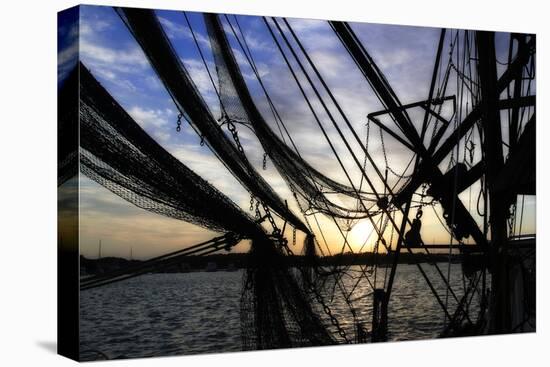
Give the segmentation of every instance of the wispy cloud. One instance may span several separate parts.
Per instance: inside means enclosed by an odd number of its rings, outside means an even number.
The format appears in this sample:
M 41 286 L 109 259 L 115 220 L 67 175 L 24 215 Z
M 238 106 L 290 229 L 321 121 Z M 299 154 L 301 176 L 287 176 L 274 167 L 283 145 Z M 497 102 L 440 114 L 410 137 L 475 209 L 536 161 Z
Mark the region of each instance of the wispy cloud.
M 99 45 L 92 42 L 83 37 L 81 44 L 81 52 L 82 56 L 93 62 L 105 65 L 109 65 L 112 69 L 124 72 L 135 72 L 139 69 L 149 64 L 142 50 L 135 46 L 122 49 L 115 49 Z
M 168 124 L 166 117 L 173 114 L 173 112 L 159 109 L 155 110 L 151 109 L 144 109 L 139 106 L 134 106 L 127 110 L 127 112 L 143 127 L 162 127 Z
M 171 130 L 169 124 L 169 119 L 175 120 L 175 113 L 169 109 L 145 109 L 139 106 L 132 106 L 126 110 L 138 124 L 147 131 L 150 131 L 153 136 L 162 142 L 168 142 L 171 136 L 169 132 Z
M 191 40 L 193 39 L 193 35 L 184 20 L 183 15 L 181 17 L 181 24 L 179 24 L 162 16 L 158 16 L 159 21 L 163 27 L 166 34 L 171 40 L 186 39 Z M 209 48 L 210 44 L 208 38 L 204 35 L 194 30 L 195 37 L 198 43 L 203 47 Z

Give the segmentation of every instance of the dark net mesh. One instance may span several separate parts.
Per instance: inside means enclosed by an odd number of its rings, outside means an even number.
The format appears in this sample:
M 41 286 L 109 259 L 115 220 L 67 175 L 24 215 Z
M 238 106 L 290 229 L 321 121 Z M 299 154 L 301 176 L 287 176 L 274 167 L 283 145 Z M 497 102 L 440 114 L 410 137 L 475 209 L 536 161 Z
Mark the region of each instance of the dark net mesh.
M 256 237 L 264 234 L 259 225 L 227 197 L 175 158 L 151 138 L 126 112 L 93 77 L 82 64 L 80 70 L 80 153 L 81 171 L 89 177 L 119 196 L 140 207 L 149 211 L 202 226 L 217 231 L 229 231 L 242 234 L 249 238 Z
M 269 126 L 256 106 L 250 94 L 225 34 L 217 14 L 205 14 L 204 17 L 214 58 L 219 84 L 219 91 L 222 108 L 228 118 L 239 122 L 248 123 L 253 129 L 260 142 L 279 172 L 285 179 L 291 188 L 296 194 L 306 212 L 320 212 L 335 218 L 346 219 L 357 219 L 366 217 L 364 208 L 357 210 L 344 207 L 333 202 L 325 194 L 342 195 L 356 199 L 369 200 L 351 187 L 339 183 L 324 175 L 310 165 L 298 154 L 285 144 Z
M 313 306 L 314 302 L 311 293 L 307 291 L 311 284 L 299 281 L 301 272 L 292 272 L 285 263 L 285 259 L 273 246 L 266 246 L 262 239 L 254 242 L 250 254 L 250 265 L 246 272 L 241 301 L 241 331 L 243 346 L 245 350 L 325 345 L 337 344 L 335 340 L 318 316 L 319 310 L 315 310 Z
M 245 277 L 242 299 L 242 321 L 243 349 L 261 349 L 334 344 L 334 339 L 312 307 L 311 295 L 305 286 L 300 285 L 299 277 L 286 264 L 280 243 L 267 236 L 262 227 L 239 208 L 228 198 L 172 156 L 142 130 L 124 110 L 94 78 L 82 64 L 80 70 L 80 166 L 83 173 L 123 198 L 140 207 L 153 212 L 194 223 L 218 231 L 230 231 L 252 240 L 249 264 Z
M 209 146 L 239 181 L 259 199 L 295 227 L 306 233 L 310 232 L 305 224 L 287 208 L 283 201 L 251 165 L 244 155 L 227 137 L 211 113 L 177 54 L 173 48 L 153 11 L 145 9 L 139 9 L 117 8 L 117 11 L 143 50 L 149 61 L 181 112 L 185 112 L 193 125 Z

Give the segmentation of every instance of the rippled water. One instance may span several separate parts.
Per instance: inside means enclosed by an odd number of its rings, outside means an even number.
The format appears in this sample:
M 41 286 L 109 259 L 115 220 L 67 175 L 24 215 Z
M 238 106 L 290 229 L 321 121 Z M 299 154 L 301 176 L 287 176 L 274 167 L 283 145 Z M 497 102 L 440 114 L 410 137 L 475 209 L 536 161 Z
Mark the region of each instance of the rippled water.
M 82 359 L 96 359 L 99 355 L 95 351 L 100 351 L 110 358 L 139 357 L 237 351 L 241 349 L 239 304 L 243 272 L 197 272 L 177 274 L 151 274 L 101 288 L 81 292 L 80 318 L 81 352 Z M 395 281 L 389 311 L 389 340 L 411 340 L 437 337 L 444 323 L 442 310 L 415 265 L 399 265 Z M 370 328 L 372 299 L 365 283 L 354 292 L 354 297 L 367 296 L 355 302 L 358 320 Z M 330 306 L 349 335 L 353 337 L 355 325 L 351 318 L 341 316 L 350 314 L 342 298 L 335 298 Z M 444 284 L 438 276 L 433 266 L 424 264 L 424 268 L 444 301 L 446 297 Z M 463 294 L 462 279 L 459 265 L 451 265 L 451 283 L 459 298 Z M 353 281 L 347 278 L 346 284 L 350 289 Z M 474 297 L 473 307 L 477 307 L 477 297 Z M 449 295 L 450 310 L 454 303 Z M 446 275 L 446 265 L 442 265 L 442 270 Z

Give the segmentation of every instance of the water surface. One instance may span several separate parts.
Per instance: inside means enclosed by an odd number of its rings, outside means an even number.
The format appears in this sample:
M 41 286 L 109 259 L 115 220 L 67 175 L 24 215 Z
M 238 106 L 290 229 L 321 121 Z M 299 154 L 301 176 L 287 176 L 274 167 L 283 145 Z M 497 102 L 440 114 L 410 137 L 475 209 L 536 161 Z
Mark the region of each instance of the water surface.
M 158 355 L 173 355 L 241 351 L 239 304 L 242 284 L 243 271 L 231 272 L 197 272 L 174 274 L 150 274 L 107 286 L 81 292 L 80 318 L 81 352 L 82 359 L 94 359 L 98 357 L 97 350 L 109 358 L 144 357 Z M 415 265 L 399 265 L 395 281 L 389 311 L 389 340 L 414 340 L 438 337 L 444 324 L 444 314 Z M 364 323 L 369 329 L 372 316 L 370 289 L 365 281 L 354 292 L 355 298 L 365 297 L 355 302 L 357 321 Z M 330 307 L 348 334 L 353 339 L 355 324 L 342 297 L 335 296 Z M 455 303 L 452 297 L 446 293 L 444 284 L 432 265 L 422 264 L 442 300 L 447 302 L 451 311 Z M 463 280 L 459 265 L 451 265 L 451 283 L 459 298 L 463 293 Z M 344 279 L 346 286 L 351 290 L 353 279 Z M 447 271 L 447 264 L 440 264 L 445 276 Z M 476 295 L 472 308 L 477 307 L 478 299 Z

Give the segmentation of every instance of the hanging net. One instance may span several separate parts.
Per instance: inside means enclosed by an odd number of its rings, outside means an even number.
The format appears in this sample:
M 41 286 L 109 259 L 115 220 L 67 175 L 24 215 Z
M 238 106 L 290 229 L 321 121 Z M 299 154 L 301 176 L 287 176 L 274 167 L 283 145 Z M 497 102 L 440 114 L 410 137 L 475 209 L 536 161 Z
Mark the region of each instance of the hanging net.
M 250 217 L 227 197 L 175 158 L 151 138 L 126 112 L 93 77 L 82 64 L 80 70 L 80 138 L 81 150 L 80 159 L 82 172 L 92 179 L 121 197 L 141 208 L 173 218 L 196 224 L 209 229 L 220 232 L 228 231 L 242 234 L 249 239 L 263 234 L 261 227 Z
M 79 69 L 72 72 L 71 81 L 80 84 L 80 170 L 87 176 L 126 200 L 149 211 L 196 224 L 213 230 L 238 233 L 242 238 L 251 238 L 250 266 L 245 275 L 241 306 L 243 347 L 247 349 L 265 349 L 312 345 L 326 345 L 336 343 L 312 306 L 312 297 L 307 288 L 300 285 L 299 275 L 291 271 L 285 262 L 281 246 L 276 244 L 255 221 L 223 194 L 172 156 L 150 137 L 125 111 L 94 78 L 82 63 Z
M 185 113 L 188 118 L 207 144 L 238 180 L 255 196 L 262 202 L 267 205 L 292 225 L 305 233 L 309 233 L 308 228 L 293 212 L 289 210 L 282 200 L 252 166 L 242 151 L 229 140 L 211 113 L 177 54 L 173 48 L 153 11 L 145 9 L 139 9 L 117 8 L 117 11 L 141 47 L 162 82 L 172 97 L 180 112 Z
M 279 172 L 296 194 L 306 212 L 320 212 L 335 218 L 346 219 L 357 219 L 364 218 L 368 215 L 364 209 L 347 208 L 331 201 L 326 194 L 347 196 L 356 199 L 369 200 L 353 188 L 337 182 L 326 176 L 314 168 L 286 144 L 277 135 L 269 126 L 256 106 L 249 92 L 239 67 L 236 61 L 218 16 L 214 14 L 205 14 L 204 17 L 215 62 L 219 85 L 219 93 L 221 106 L 226 118 L 248 124 L 252 127 L 262 146 Z

